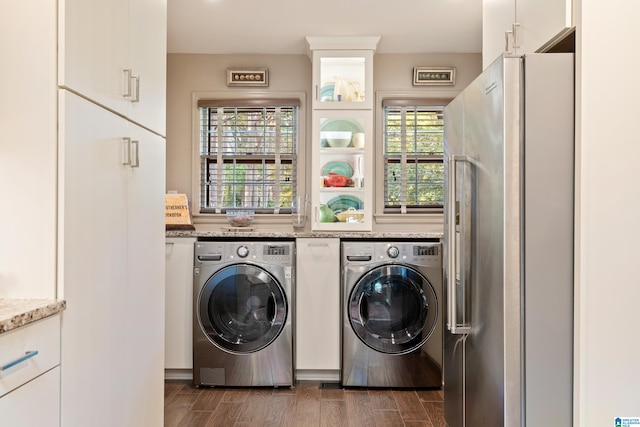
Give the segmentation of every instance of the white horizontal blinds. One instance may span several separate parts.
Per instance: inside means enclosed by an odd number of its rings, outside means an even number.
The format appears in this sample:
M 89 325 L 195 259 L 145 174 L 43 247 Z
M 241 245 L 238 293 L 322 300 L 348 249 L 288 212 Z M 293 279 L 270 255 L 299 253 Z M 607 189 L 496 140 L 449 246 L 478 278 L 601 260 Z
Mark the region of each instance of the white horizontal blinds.
M 444 131 L 442 111 L 448 100 L 429 100 L 429 103 L 415 103 L 420 100 L 384 100 L 383 104 L 384 118 L 383 130 L 384 150 L 384 204 L 385 212 L 392 213 L 420 212 L 435 208 L 442 208 L 444 195 L 444 168 L 443 161 Z
M 249 208 L 261 213 L 289 212 L 296 182 L 299 101 L 268 100 L 212 101 L 199 101 L 201 117 L 201 212 L 221 213 L 230 208 Z

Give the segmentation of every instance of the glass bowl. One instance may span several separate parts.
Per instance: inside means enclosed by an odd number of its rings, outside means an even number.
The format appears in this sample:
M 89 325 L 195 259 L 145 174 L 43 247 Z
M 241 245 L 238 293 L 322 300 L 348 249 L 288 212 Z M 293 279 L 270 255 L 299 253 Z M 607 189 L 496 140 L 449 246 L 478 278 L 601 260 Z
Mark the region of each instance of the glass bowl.
M 254 217 L 254 211 L 250 210 L 228 210 L 226 214 L 228 223 L 234 227 L 244 227 L 249 226 L 253 223 Z

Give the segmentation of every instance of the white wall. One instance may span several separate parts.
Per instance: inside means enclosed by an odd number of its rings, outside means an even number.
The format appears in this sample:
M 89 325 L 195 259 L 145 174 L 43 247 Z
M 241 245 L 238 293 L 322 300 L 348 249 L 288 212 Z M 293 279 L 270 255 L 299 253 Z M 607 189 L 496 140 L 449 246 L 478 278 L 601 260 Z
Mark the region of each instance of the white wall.
M 227 88 L 226 83 L 226 67 L 269 67 L 269 87 L 259 90 L 287 92 L 305 92 L 307 100 L 307 129 L 306 141 L 311 142 L 311 62 L 307 55 L 219 55 L 169 54 L 167 65 L 167 189 L 188 194 L 190 201 L 194 196 L 191 187 L 192 165 L 192 93 L 222 91 L 235 92 L 256 91 L 250 88 Z M 453 66 L 457 67 L 456 86 L 447 87 L 447 91 L 458 93 L 472 81 L 481 71 L 481 54 L 462 54 L 378 55 L 374 59 L 374 90 L 425 93 L 442 91 L 442 87 L 412 87 L 413 66 Z M 387 224 L 374 224 L 375 231 L 442 231 L 441 217 L 431 222 L 401 224 L 397 220 Z M 196 224 L 197 229 L 209 228 L 204 225 Z M 290 230 L 290 221 L 286 221 L 286 227 Z M 305 169 L 310 170 L 310 161 Z
M 640 64 L 636 51 L 640 36 L 637 20 L 640 15 L 640 2 L 633 0 L 617 0 L 609 3 L 598 0 L 575 0 L 577 24 L 577 133 L 578 145 L 577 162 L 578 180 L 577 203 L 578 211 L 577 234 L 576 301 L 575 425 L 592 427 L 613 426 L 615 417 L 640 417 L 640 342 L 638 328 L 640 321 L 640 249 L 640 179 L 637 175 L 640 168 L 640 127 L 638 123 L 640 88 L 637 68 Z

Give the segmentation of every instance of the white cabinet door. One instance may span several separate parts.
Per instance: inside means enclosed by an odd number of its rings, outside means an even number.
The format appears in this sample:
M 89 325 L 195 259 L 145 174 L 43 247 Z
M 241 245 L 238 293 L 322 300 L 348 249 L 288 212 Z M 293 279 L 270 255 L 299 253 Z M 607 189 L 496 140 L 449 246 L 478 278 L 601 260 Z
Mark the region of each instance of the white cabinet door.
M 55 427 L 60 425 L 60 367 L 58 366 L 5 396 L 0 399 L 0 413 L 2 417 L 2 424 L 13 427 Z
M 192 369 L 193 365 L 192 350 L 193 324 L 193 278 L 194 250 L 195 238 L 167 238 L 165 245 L 166 274 L 165 321 L 165 369 Z
M 0 57 L 3 65 L 0 70 L 0 193 L 2 198 L 0 213 L 0 294 L 5 298 L 54 298 L 56 271 L 56 150 L 57 103 L 56 80 L 56 2 L 39 0 L 1 0 L 0 14 L 3 18 L 0 27 Z M 33 268 L 36 253 L 38 268 Z
M 58 85 L 79 93 L 95 102 L 121 114 L 161 135 L 165 135 L 166 65 L 166 0 L 60 0 L 59 5 L 59 56 Z
M 126 302 L 126 323 L 125 350 L 127 362 L 122 373 L 128 385 L 120 392 L 125 396 L 127 417 L 125 426 L 161 426 L 163 422 L 164 386 L 164 351 L 165 271 L 164 260 L 165 224 L 165 140 L 160 137 L 134 125 L 130 125 L 128 133 L 132 138 L 131 159 L 132 164 L 128 171 L 127 206 L 127 247 L 128 263 L 127 288 L 123 296 Z
M 123 137 L 127 135 L 128 123 L 123 119 L 69 92 L 60 90 L 60 116 L 59 243 L 59 297 L 67 299 L 67 306 L 62 319 L 62 366 L 65 366 L 62 379 L 62 425 L 124 426 L 126 401 L 124 391 L 127 385 L 124 368 L 134 360 L 128 360 L 123 338 L 127 328 L 137 327 L 127 321 L 127 196 L 128 166 L 123 165 Z M 144 369 L 144 362 L 135 364 Z
M 128 8 L 128 0 L 59 0 L 59 17 L 58 40 L 59 49 L 58 70 L 58 82 L 61 87 L 66 87 L 126 116 L 128 112 L 129 101 L 123 96 L 127 87 L 124 70 L 130 68 L 128 44 L 129 13 Z
M 164 318 L 164 183 L 165 147 L 163 139 L 65 90 L 60 90 L 60 233 L 60 297 L 67 299 L 68 306 L 63 316 L 62 364 L 69 367 L 62 372 L 62 419 L 64 425 L 122 426 L 161 426 L 163 414 Z M 87 386 L 100 385 L 87 394 Z
M 296 370 L 330 370 L 335 371 L 340 369 L 340 248 L 339 239 L 335 238 L 322 239 L 306 238 L 296 239 L 296 249 L 297 253 L 296 268 Z
M 133 73 L 139 78 L 139 98 L 137 102 L 130 103 L 129 116 L 132 120 L 162 135 L 166 135 L 166 49 L 167 27 L 167 0 L 129 0 L 129 50 L 130 54 L 129 63 Z
M 520 30 L 517 36 L 516 42 L 520 47 L 517 51 L 522 54 L 535 52 L 546 44 L 559 36 L 564 34 L 566 30 L 573 26 L 572 12 L 573 0 L 517 0 L 516 9 L 516 20 L 520 25 Z
M 483 69 L 487 68 L 503 51 L 513 55 L 521 55 L 535 52 L 549 42 L 565 34 L 568 29 L 573 26 L 573 0 L 495 0 L 483 2 Z
M 494 0 L 492 1 L 483 1 L 483 31 L 482 50 L 483 70 L 500 56 L 506 49 L 506 32 L 511 31 L 516 18 L 516 0 Z

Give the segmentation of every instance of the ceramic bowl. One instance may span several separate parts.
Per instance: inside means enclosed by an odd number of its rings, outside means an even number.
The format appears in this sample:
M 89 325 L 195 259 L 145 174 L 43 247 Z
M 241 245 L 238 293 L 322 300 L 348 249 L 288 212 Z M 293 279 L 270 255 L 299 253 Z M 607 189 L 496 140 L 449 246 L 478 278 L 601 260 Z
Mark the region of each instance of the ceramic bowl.
M 342 131 L 327 131 L 325 132 L 321 132 L 321 139 L 325 139 L 330 147 L 347 147 L 351 142 L 352 132 Z

